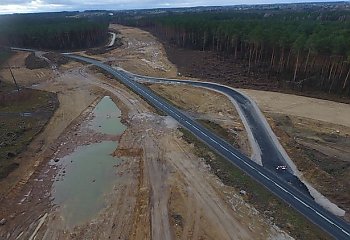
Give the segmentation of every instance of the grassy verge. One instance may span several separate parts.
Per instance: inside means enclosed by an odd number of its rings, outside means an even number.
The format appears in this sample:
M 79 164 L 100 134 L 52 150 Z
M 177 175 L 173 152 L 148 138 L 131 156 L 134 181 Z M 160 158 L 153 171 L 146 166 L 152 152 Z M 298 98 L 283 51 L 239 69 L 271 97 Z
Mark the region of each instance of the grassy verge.
M 238 139 L 238 134 L 227 129 L 223 127 L 219 124 L 215 122 L 205 119 L 197 119 L 195 120 L 209 130 L 213 132 L 220 137 L 225 140 L 238 150 L 242 148 L 239 144 Z M 185 103 L 181 104 L 176 101 L 170 93 L 170 95 L 165 92 L 161 92 L 161 93 L 157 92 L 157 94 L 161 96 L 164 100 L 165 101 L 181 110 L 186 111 L 188 111 L 188 107 L 187 109 Z M 155 92 L 152 88 L 152 84 L 143 84 L 145 85 Z
M 277 198 L 260 184 L 255 181 L 238 168 L 219 155 L 209 149 L 209 147 L 199 140 L 191 133 L 186 129 L 180 128 L 180 130 L 183 134 L 183 139 L 187 142 L 195 145 L 195 154 L 200 157 L 205 159 L 206 163 L 211 167 L 212 172 L 218 176 L 224 184 L 233 187 L 239 191 L 242 190 L 246 191 L 246 195 L 244 195 L 245 201 L 251 204 L 261 213 L 279 227 L 287 232 L 296 239 L 332 239 L 324 232 L 282 201 Z

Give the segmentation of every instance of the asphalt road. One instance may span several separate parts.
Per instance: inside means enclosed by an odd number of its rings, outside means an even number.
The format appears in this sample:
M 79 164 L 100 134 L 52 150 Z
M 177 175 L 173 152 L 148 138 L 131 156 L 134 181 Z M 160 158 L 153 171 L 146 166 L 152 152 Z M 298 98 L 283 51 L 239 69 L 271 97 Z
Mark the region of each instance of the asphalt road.
M 337 239 L 350 239 L 350 228 L 349 224 L 324 209 L 310 198 L 279 177 L 273 172 L 257 164 L 242 154 L 228 143 L 211 132 L 193 120 L 185 114 L 155 94 L 147 87 L 134 81 L 132 77 L 123 71 L 117 70 L 96 60 L 75 55 L 66 55 L 71 58 L 92 64 L 110 73 L 136 93 L 140 95 L 148 101 L 155 107 L 171 116 L 179 122 L 184 127 L 194 134 L 198 138 L 205 143 L 211 148 L 254 179 L 265 187 L 270 191 L 324 230 Z
M 127 72 L 125 73 L 129 76 L 138 79 L 143 79 L 149 82 L 160 83 L 166 83 L 187 84 L 192 86 L 208 88 L 225 94 L 233 98 L 239 106 L 248 124 L 256 142 L 260 148 L 262 165 L 269 170 L 274 172 L 286 181 L 311 198 L 312 197 L 304 183 L 300 181 L 298 177 L 294 175 L 293 171 L 286 159 L 287 156 L 281 152 L 282 146 L 279 149 L 276 142 L 274 141 L 268 128 L 270 128 L 267 122 L 264 123 L 265 118 L 261 113 L 257 106 L 254 106 L 252 101 L 247 97 L 239 92 L 229 87 L 215 83 L 186 80 L 167 79 L 150 77 L 138 75 Z M 278 166 L 287 166 L 286 170 L 277 169 Z

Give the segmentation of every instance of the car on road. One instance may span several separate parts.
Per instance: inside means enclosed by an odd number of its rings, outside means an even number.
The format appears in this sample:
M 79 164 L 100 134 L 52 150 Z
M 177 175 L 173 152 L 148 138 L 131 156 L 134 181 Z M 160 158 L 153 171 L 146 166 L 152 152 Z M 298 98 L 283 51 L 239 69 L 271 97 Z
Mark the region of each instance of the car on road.
M 281 170 L 282 171 L 287 170 L 287 166 L 283 165 L 280 165 L 276 167 L 276 170 Z

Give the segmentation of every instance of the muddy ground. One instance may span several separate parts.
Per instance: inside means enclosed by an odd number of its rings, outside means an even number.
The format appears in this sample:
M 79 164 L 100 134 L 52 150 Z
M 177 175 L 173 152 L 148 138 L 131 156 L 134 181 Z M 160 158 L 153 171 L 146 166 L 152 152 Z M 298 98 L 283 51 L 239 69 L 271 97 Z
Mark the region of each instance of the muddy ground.
M 90 105 L 97 97 L 95 89 L 85 84 L 76 80 L 75 76 L 66 71 L 66 69 L 81 66 L 79 63 L 70 63 L 62 68 L 60 72 L 48 68 L 43 68 L 31 70 L 27 69 L 25 65 L 25 60 L 30 53 L 20 52 L 13 55 L 9 60 L 10 65 L 18 83 L 22 87 L 26 87 L 51 92 L 57 95 L 60 105 L 44 129 L 27 147 L 28 151 L 23 152 L 16 157 L 18 158 L 27 159 L 23 164 L 19 165 L 18 169 L 10 174 L 5 181 L 0 182 L 0 190 L 2 195 L 9 191 L 16 191 L 17 187 L 20 188 L 28 180 L 35 170 L 47 157 L 47 152 L 52 151 L 52 145 L 55 141 L 72 121 L 80 115 L 82 111 Z M 5 81 L 11 82 L 11 76 L 7 68 L 0 71 L 1 78 Z
M 124 159 L 124 163 L 116 168 L 116 176 L 123 176 L 122 181 L 116 181 L 112 192 L 106 196 L 108 205 L 94 220 L 67 230 L 57 208 L 50 205 L 50 189 L 52 182 L 48 181 L 57 171 L 43 162 L 20 192 L 27 194 L 10 194 L 2 204 L 1 212 L 8 216 L 6 224 L 0 229 L 2 234 L 11 233 L 10 238 L 19 236 L 25 239 L 32 236 L 33 232 L 40 226 L 35 235 L 39 238 L 52 239 L 71 239 L 72 237 L 89 239 L 97 236 L 101 239 L 124 239 L 128 238 L 141 239 L 168 239 L 174 236 L 197 239 L 203 238 L 214 239 L 230 239 L 234 236 L 247 239 L 256 238 L 265 239 L 270 233 L 263 220 L 257 220 L 257 213 L 253 208 L 242 205 L 240 210 L 241 214 L 236 215 L 229 205 L 234 202 L 241 205 L 243 200 L 231 188 L 231 203 L 217 193 L 222 186 L 218 182 L 207 170 L 203 162 L 190 152 L 191 147 L 182 140 L 171 121 L 154 114 L 144 102 L 121 87 L 115 88 L 105 84 L 114 96 L 118 96 L 118 102 L 123 101 L 125 106 L 120 107 L 123 111 L 128 130 L 123 134 L 118 150 L 116 154 Z M 65 132 L 56 143 L 66 143 L 55 148 L 54 157 L 62 157 L 81 142 L 89 141 L 89 134 L 84 133 L 84 119 L 89 119 L 88 115 L 91 109 L 87 109 Z M 14 202 L 20 203 L 15 210 L 7 207 Z M 102 141 L 95 134 L 92 141 Z M 187 213 L 189 209 L 195 211 L 196 215 Z M 126 113 L 126 106 L 131 107 Z M 209 206 L 210 211 L 203 211 Z M 87 75 L 87 80 L 93 78 Z M 255 223 L 251 223 L 252 218 Z
M 19 83 L 24 86 L 56 93 L 60 102 L 60 106 L 44 129 L 19 156 L 26 159 L 26 164 L 21 165 L 4 180 L 0 181 L 0 188 L 6 197 L 2 199 L 0 206 L 0 238 L 7 239 L 169 239 L 291 239 L 288 235 L 277 227 L 246 201 L 238 189 L 224 185 L 211 171 L 204 159 L 196 155 L 194 145 L 186 142 L 173 119 L 158 115 L 156 111 L 140 98 L 115 81 L 79 63 L 70 62 L 57 68 L 28 70 L 24 63 L 27 53 L 17 53 L 10 60 Z M 78 148 L 107 140 L 116 142 L 118 146 L 113 155 L 123 160 L 115 164 L 111 190 L 102 195 L 104 206 L 97 214 L 76 225 L 68 224 L 63 212 L 65 205 L 55 204 L 52 198 L 53 187 L 56 181 L 63 181 L 69 173 L 69 168 L 62 168 L 51 163 L 62 161 Z M 117 49 L 99 58 L 108 60 L 113 64 L 122 66 L 129 70 L 161 76 L 174 76 L 177 72 L 175 67 L 163 59 L 165 55 L 159 44 L 147 33 L 134 29 L 125 28 L 119 30 L 131 44 L 122 45 L 128 47 Z M 122 121 L 127 128 L 122 135 L 102 135 L 90 130 L 88 126 L 93 117 L 92 112 L 98 102 L 104 96 L 110 96 L 118 106 L 122 113 Z M 216 110 L 204 109 L 201 115 L 212 117 Z M 207 98 L 217 98 L 216 94 L 205 92 Z M 92 185 L 100 180 L 92 178 L 86 185 Z M 1 70 L 0 75 L 9 80 L 8 73 Z M 235 111 L 229 111 L 228 105 L 221 111 L 226 111 L 233 116 Z M 240 127 L 237 119 L 231 122 L 233 127 Z M 124 56 L 124 60 L 118 61 L 119 56 Z M 159 51 L 159 55 L 154 55 L 154 50 Z

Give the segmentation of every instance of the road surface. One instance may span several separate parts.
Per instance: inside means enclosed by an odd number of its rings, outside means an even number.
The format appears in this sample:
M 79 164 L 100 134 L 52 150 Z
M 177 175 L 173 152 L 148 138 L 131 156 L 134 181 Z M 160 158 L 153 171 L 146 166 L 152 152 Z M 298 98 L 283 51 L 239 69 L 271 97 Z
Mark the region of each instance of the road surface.
M 168 79 L 142 76 L 126 72 L 129 75 L 137 81 L 141 79 L 141 82 L 145 80 L 148 82 L 161 83 L 188 84 L 192 86 L 208 88 L 222 93 L 234 99 L 237 103 L 244 117 L 247 122 L 255 141 L 257 142 L 261 156 L 261 161 L 263 166 L 271 171 L 273 171 L 300 191 L 311 197 L 311 196 L 307 188 L 299 179 L 294 172 L 296 168 L 294 164 L 290 166 L 292 163 L 287 154 L 282 147 L 257 106 L 246 96 L 235 90 L 229 87 L 215 83 L 186 80 Z M 277 169 L 279 166 L 286 166 L 286 170 Z
M 112 32 L 108 32 L 112 35 L 112 38 L 110 42 L 107 46 L 108 47 L 112 47 L 114 45 L 116 38 L 116 33 Z
M 155 107 L 160 110 L 171 116 L 203 142 L 215 151 L 224 157 L 233 164 L 238 167 L 277 196 L 302 214 L 311 221 L 323 229 L 337 239 L 350 239 L 350 227 L 348 223 L 322 208 L 311 198 L 292 186 L 287 182 L 271 171 L 257 164 L 242 154 L 228 143 L 211 132 L 199 124 L 182 112 L 157 95 L 145 86 L 135 81 L 134 78 L 124 71 L 115 69 L 99 61 L 89 58 L 83 57 L 76 55 L 66 55 L 75 60 L 86 62 L 94 65 L 108 72 L 136 93 L 140 95 Z

